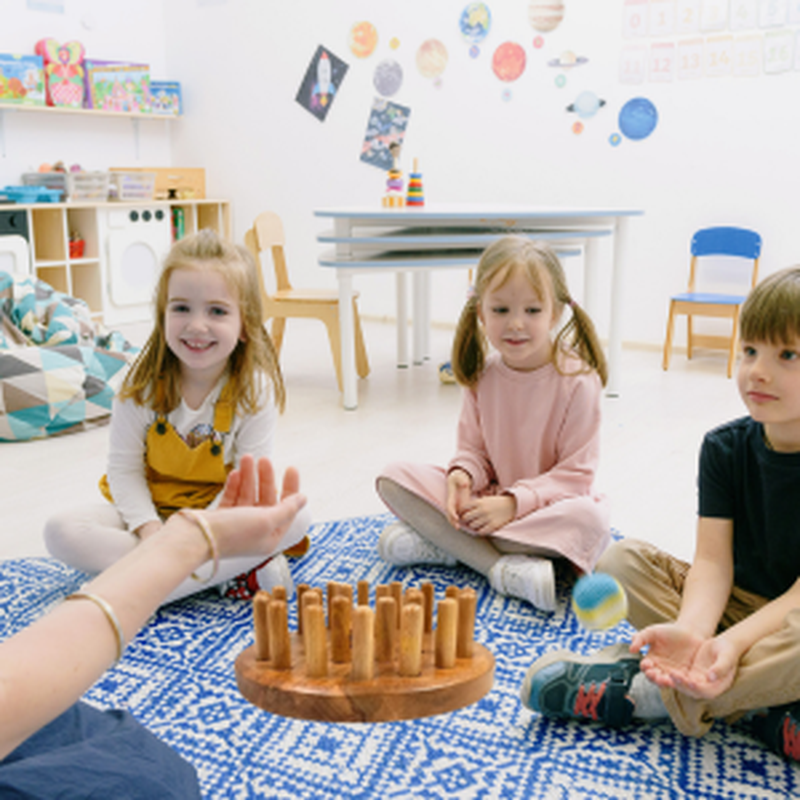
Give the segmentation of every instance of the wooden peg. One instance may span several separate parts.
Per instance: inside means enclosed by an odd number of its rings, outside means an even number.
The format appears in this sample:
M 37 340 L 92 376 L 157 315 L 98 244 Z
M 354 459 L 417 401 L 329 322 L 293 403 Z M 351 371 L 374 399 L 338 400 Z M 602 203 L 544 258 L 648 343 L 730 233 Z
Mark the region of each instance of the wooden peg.
M 421 604 L 412 602 L 407 604 L 402 608 L 400 635 L 399 662 L 399 674 L 404 677 L 414 677 L 421 674 L 422 660 L 423 620 L 423 610 Z
M 437 624 L 435 642 L 435 663 L 437 668 L 448 669 L 455 666 L 456 658 L 456 648 L 458 617 L 458 602 L 452 598 L 445 598 L 439 602 L 437 609 Z
M 337 583 L 332 581 L 327 583 L 327 590 L 326 594 L 327 600 L 327 627 L 330 628 L 331 620 L 332 603 L 336 592 Z
M 396 611 L 395 627 L 399 629 L 400 621 L 400 615 L 402 607 L 403 591 L 401 582 L 397 581 L 393 581 L 390 585 L 391 595 L 395 601 L 395 613 Z
M 267 614 L 270 601 L 270 596 L 268 592 L 264 591 L 258 591 L 253 600 L 253 613 L 255 644 L 255 659 L 261 661 L 266 661 L 270 659 L 270 647 Z
M 470 588 L 463 588 L 460 593 L 458 599 L 458 625 L 456 653 L 458 658 L 472 658 L 474 649 L 474 631 L 477 600 L 477 596 L 474 590 Z
M 386 584 L 381 584 L 376 587 L 375 595 L 376 601 L 376 608 L 377 606 L 377 602 L 380 598 L 385 597 L 391 596 L 391 591 L 390 587 Z
M 457 599 L 460 593 L 459 587 L 451 585 L 446 588 L 445 593 L 445 597 L 448 598 Z
M 302 635 L 302 618 L 303 596 L 310 588 L 308 584 L 303 583 L 296 586 L 296 592 L 297 625 L 297 633 Z
M 273 587 L 272 592 L 272 600 L 279 600 L 285 602 L 287 601 L 287 594 L 286 589 L 283 585 L 278 585 Z
M 394 656 L 396 633 L 396 604 L 393 597 L 383 597 L 378 600 L 377 607 L 375 629 L 375 656 L 377 661 L 382 662 L 391 661 Z
M 307 677 L 312 678 L 318 678 L 328 676 L 327 638 L 324 611 L 321 604 L 307 604 L 305 609 L 304 630 L 304 640 Z
M 433 615 L 435 599 L 435 591 L 432 582 L 424 582 L 421 587 L 424 604 L 424 633 L 431 633 L 433 629 Z
M 331 634 L 331 659 L 333 663 L 348 663 L 351 658 L 351 633 L 352 599 L 348 597 L 346 592 L 334 596 L 331 608 L 330 630 Z
M 268 605 L 267 614 L 272 667 L 277 670 L 289 670 L 291 666 L 291 648 L 288 627 L 288 617 L 286 601 L 273 599 Z
M 423 595 L 420 589 L 411 587 L 406 590 L 404 598 L 404 604 L 417 604 L 422 606 L 424 601 Z
M 358 582 L 357 587 L 357 605 L 362 606 L 369 605 L 369 599 L 370 585 L 368 581 L 364 580 Z
M 352 675 L 352 679 L 356 681 L 371 680 L 374 675 L 375 649 L 374 622 L 374 613 L 368 604 L 360 604 L 353 609 Z

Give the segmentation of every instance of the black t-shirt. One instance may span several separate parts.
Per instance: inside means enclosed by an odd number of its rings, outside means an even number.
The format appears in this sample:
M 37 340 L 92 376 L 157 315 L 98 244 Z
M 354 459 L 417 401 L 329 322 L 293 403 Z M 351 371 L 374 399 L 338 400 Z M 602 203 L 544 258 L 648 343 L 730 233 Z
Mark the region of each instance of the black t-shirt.
M 706 435 L 700 453 L 699 478 L 699 516 L 733 520 L 734 582 L 738 586 L 772 600 L 786 592 L 800 575 L 800 453 L 781 453 L 770 450 L 764 442 L 763 426 L 748 416 L 718 427 Z

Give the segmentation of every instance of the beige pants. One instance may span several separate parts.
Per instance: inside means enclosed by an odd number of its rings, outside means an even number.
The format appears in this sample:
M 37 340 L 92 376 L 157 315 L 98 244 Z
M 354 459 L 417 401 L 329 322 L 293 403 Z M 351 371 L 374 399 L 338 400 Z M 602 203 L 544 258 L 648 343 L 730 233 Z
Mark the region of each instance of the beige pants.
M 662 698 L 675 725 L 683 734 L 697 736 L 705 734 L 717 718 L 733 721 L 748 711 L 793 702 L 800 699 L 800 608 L 790 612 L 779 630 L 757 642 L 742 656 L 734 682 L 728 690 L 712 700 L 693 699 L 673 689 L 662 689 Z M 629 605 L 628 619 L 637 630 L 653 624 L 674 621 L 678 616 L 684 584 L 690 565 L 671 556 L 650 544 L 634 540 L 623 540 L 613 544 L 604 552 L 596 570 L 614 575 L 627 590 Z M 767 602 L 764 598 L 734 586 L 719 625 L 720 631 L 733 625 L 756 611 Z

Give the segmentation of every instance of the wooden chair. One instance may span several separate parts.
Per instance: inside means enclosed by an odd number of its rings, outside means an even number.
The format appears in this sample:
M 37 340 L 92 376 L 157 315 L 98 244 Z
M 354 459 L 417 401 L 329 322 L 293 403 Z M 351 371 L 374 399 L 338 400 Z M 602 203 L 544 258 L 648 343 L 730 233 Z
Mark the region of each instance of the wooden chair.
M 265 322 L 272 318 L 270 334 L 279 356 L 287 317 L 320 319 L 326 325 L 339 388 L 343 391 L 339 318 L 339 299 L 337 290 L 296 289 L 292 286 L 288 274 L 284 250 L 285 238 L 283 225 L 278 215 L 268 211 L 260 214 L 255 220 L 253 226 L 245 235 L 245 244 L 261 268 L 261 254 L 268 250 L 271 254 L 275 273 L 276 289 L 271 295 L 267 292 L 262 270 L 258 270 Z M 369 373 L 369 366 L 355 296 L 353 304 L 356 368 L 358 375 L 364 379 Z
M 734 227 L 712 227 L 697 231 L 692 238 L 690 272 L 688 292 L 671 297 L 663 357 L 663 369 L 668 370 L 672 345 L 675 317 L 680 314 L 687 315 L 687 356 L 691 359 L 695 347 L 722 348 L 728 350 L 727 376 L 732 377 L 738 346 L 738 326 L 740 309 L 747 295 L 697 292 L 698 260 L 708 256 L 729 256 L 751 261 L 749 289 L 756 285 L 758 278 L 758 266 L 762 243 L 760 235 L 750 230 Z M 713 335 L 698 335 L 693 332 L 693 316 L 730 318 L 732 322 L 731 336 Z

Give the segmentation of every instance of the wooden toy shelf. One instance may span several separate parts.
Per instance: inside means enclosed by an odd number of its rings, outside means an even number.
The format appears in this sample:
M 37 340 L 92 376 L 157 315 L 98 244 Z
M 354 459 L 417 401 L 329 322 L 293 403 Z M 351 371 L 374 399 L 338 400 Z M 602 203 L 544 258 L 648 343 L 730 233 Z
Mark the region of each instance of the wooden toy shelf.
M 230 201 L 211 199 L 187 200 L 94 203 L 84 202 L 21 204 L 0 204 L 0 209 L 23 211 L 27 216 L 31 255 L 31 271 L 34 276 L 44 281 L 60 292 L 85 300 L 96 318 L 102 318 L 105 305 L 104 291 L 108 257 L 107 239 L 109 234 L 106 220 L 109 212 L 142 210 L 147 209 L 152 213 L 160 209 L 169 219 L 174 208 L 183 209 L 185 233 L 189 234 L 203 228 L 212 228 L 228 238 L 232 237 Z M 71 257 L 69 244 L 72 231 L 79 233 L 85 244 L 81 257 Z

